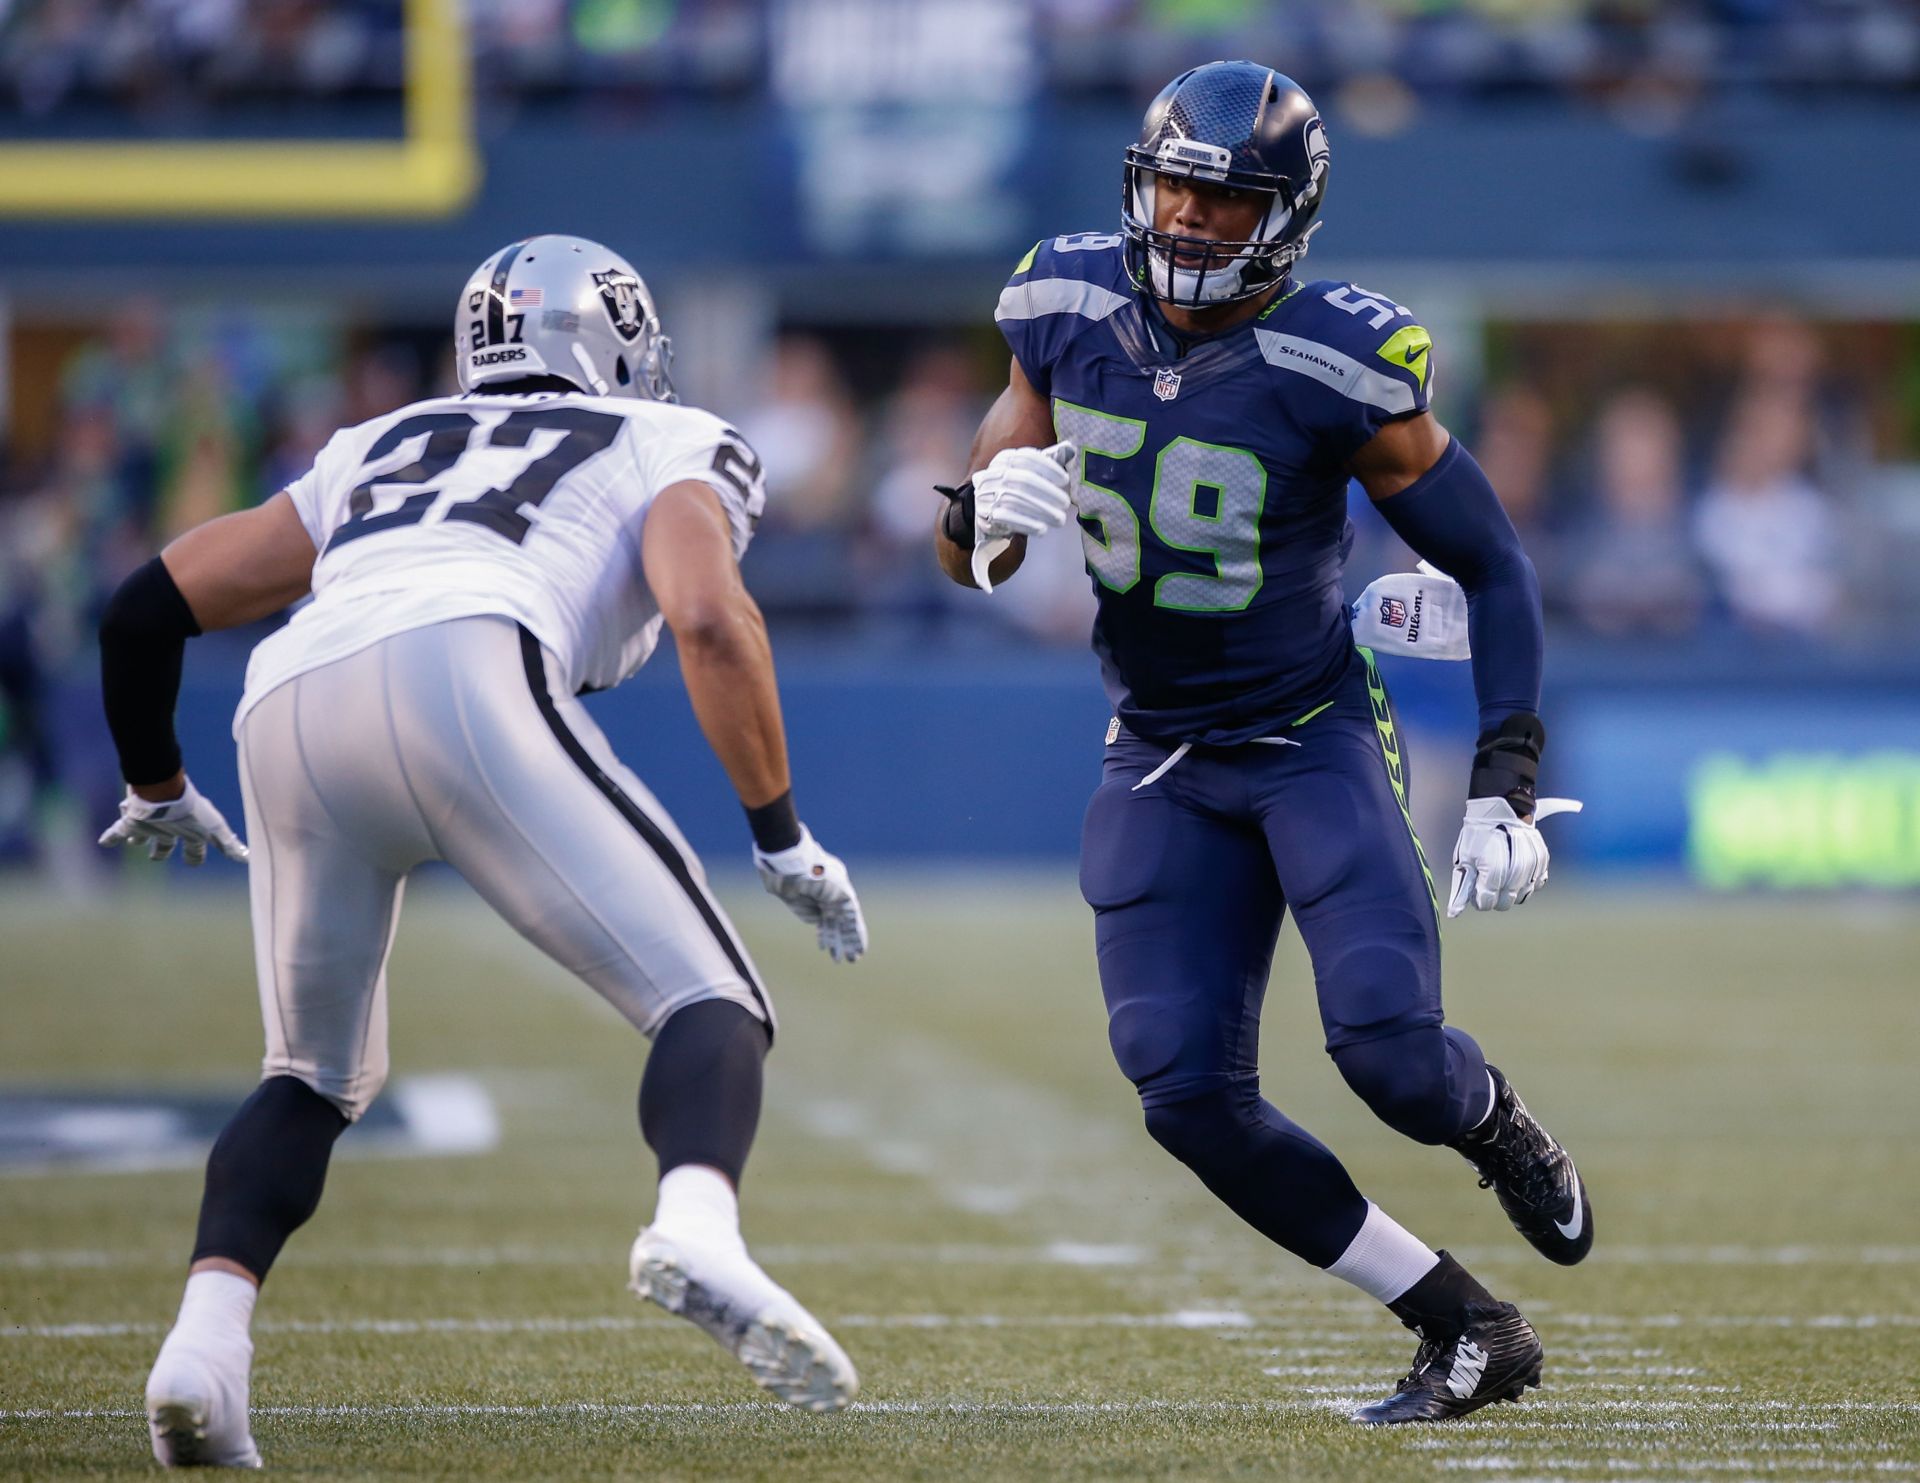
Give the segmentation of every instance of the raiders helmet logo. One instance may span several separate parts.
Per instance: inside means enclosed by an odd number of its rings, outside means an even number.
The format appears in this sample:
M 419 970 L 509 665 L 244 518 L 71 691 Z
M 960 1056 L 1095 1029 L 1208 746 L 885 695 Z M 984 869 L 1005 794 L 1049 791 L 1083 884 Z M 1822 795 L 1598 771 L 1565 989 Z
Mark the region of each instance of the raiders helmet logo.
M 591 275 L 599 288 L 605 309 L 616 332 L 626 341 L 636 340 L 645 329 L 645 313 L 638 279 L 629 273 L 616 270 Z

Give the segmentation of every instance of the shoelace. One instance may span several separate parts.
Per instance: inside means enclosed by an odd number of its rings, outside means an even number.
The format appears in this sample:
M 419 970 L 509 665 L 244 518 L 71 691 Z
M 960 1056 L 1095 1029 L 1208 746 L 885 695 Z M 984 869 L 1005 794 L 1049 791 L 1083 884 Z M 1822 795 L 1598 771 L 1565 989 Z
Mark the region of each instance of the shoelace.
M 1447 1347 L 1430 1340 L 1423 1340 L 1415 1355 L 1411 1369 L 1397 1386 L 1396 1393 L 1420 1387 L 1423 1373 L 1437 1363 Z
M 1541 1206 L 1561 1195 L 1559 1180 L 1553 1171 L 1552 1159 L 1563 1151 L 1543 1129 L 1529 1117 L 1524 1121 L 1511 1123 L 1511 1137 L 1505 1141 L 1497 1137 L 1486 1146 L 1487 1162 L 1500 1165 L 1499 1172 L 1508 1175 L 1510 1184 L 1528 1205 Z M 1495 1176 L 1483 1173 L 1478 1182 L 1480 1189 L 1492 1188 L 1496 1182 Z

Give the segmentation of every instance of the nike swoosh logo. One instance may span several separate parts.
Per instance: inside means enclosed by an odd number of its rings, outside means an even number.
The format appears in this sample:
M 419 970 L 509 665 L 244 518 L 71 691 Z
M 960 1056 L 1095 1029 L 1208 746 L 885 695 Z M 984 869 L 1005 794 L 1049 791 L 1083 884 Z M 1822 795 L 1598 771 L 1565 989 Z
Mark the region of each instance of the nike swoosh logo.
M 1577 1240 L 1583 1230 L 1585 1209 L 1584 1202 L 1577 1202 L 1573 1218 L 1570 1222 L 1554 1221 L 1555 1227 L 1564 1238 L 1570 1241 Z

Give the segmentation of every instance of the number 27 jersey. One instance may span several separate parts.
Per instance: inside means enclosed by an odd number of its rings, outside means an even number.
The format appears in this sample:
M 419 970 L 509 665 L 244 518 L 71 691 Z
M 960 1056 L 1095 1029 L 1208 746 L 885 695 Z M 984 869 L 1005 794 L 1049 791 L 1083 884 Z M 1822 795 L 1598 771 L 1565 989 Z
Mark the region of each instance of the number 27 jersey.
M 416 403 L 336 434 L 287 492 L 317 551 L 310 602 L 254 650 L 235 728 L 255 702 L 279 684 L 399 632 L 461 617 L 495 615 L 521 622 L 555 655 L 571 690 L 605 689 L 626 679 L 646 661 L 657 643 L 662 619 L 641 567 L 641 533 L 647 510 L 659 492 L 680 481 L 702 481 L 717 492 L 730 522 L 736 559 L 743 554 L 765 501 L 759 461 L 738 434 L 710 413 L 676 405 L 579 395 L 488 395 L 483 393 Z
M 1430 337 L 1403 307 L 1342 282 L 1289 282 L 1257 317 L 1220 334 L 1178 342 L 1129 279 L 1118 235 L 1083 234 L 1044 241 L 1025 257 L 1000 298 L 995 318 L 1029 383 L 1050 402 L 1057 434 L 1083 450 L 1075 506 L 1098 609 L 1092 638 L 1115 714 L 1132 731 L 1155 740 L 1229 745 L 1273 734 L 1332 693 L 1352 655 L 1342 576 L 1353 537 L 1347 515 L 1347 460 L 1389 421 L 1426 411 L 1431 383 Z

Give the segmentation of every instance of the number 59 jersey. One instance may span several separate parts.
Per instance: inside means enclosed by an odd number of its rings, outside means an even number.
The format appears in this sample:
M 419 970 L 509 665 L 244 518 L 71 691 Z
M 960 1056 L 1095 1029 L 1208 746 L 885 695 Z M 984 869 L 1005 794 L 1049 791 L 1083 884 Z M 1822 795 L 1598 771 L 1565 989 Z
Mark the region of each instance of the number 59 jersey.
M 1220 334 L 1178 341 L 1128 278 L 1119 235 L 1079 234 L 1041 243 L 1022 261 L 996 306 L 996 319 L 1029 383 L 1050 401 L 1057 434 L 1083 449 L 1076 503 L 1086 562 L 1098 602 L 1093 641 L 1116 714 L 1129 730 L 1157 741 L 1232 744 L 1271 735 L 1332 694 L 1352 656 L 1342 577 L 1353 534 L 1347 516 L 1347 460 L 1389 421 L 1426 411 L 1431 386 L 1430 337 L 1406 309 L 1343 282 L 1289 283 L 1257 317 Z
M 498 614 L 524 624 L 558 660 L 571 691 L 608 688 L 631 676 L 653 652 L 663 619 L 642 571 L 640 538 L 647 511 L 659 491 L 691 479 L 713 487 L 728 515 L 736 558 L 744 553 L 765 500 L 759 461 L 741 437 L 714 415 L 694 408 L 628 399 L 545 393 L 532 395 L 475 394 L 414 404 L 337 433 L 287 492 L 317 550 L 312 601 L 254 650 L 234 728 L 261 697 L 291 678 L 350 655 L 389 635 L 461 617 Z

